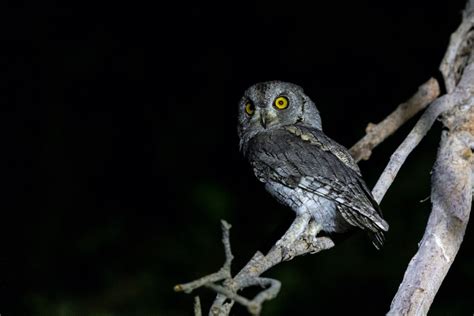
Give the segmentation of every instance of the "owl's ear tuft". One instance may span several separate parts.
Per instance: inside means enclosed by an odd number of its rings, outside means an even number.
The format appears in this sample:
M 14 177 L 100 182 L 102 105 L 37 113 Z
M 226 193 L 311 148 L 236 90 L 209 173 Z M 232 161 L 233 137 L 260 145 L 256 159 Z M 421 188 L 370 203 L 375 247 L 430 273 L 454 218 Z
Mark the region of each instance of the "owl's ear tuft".
M 303 104 L 302 109 L 303 111 L 304 125 L 315 128 L 322 131 L 322 123 L 320 115 L 318 110 L 315 104 L 306 94 L 302 93 L 301 96 L 303 100 Z

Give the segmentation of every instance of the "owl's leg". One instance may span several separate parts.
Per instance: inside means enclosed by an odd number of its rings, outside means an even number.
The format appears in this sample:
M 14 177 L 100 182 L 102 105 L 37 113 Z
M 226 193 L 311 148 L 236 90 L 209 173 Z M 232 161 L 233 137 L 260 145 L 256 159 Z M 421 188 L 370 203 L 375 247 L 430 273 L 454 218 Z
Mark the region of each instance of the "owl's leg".
M 312 215 L 308 212 L 302 212 L 297 215 L 290 227 L 283 236 L 275 245 L 283 248 L 284 249 L 289 249 L 303 234 L 306 231 Z
M 294 221 L 283 237 L 278 241 L 274 247 L 280 248 L 282 252 L 282 257 L 285 261 L 290 260 L 296 256 L 307 253 L 315 253 L 333 246 L 333 242 L 329 239 L 325 237 L 317 237 L 318 233 L 322 230 L 322 225 L 312 218 L 311 212 L 303 212 L 298 214 Z
M 322 225 L 317 222 L 312 218 L 309 222 L 307 227 L 304 233 L 306 240 L 311 241 L 316 239 L 318 237 L 317 236 L 322 229 Z

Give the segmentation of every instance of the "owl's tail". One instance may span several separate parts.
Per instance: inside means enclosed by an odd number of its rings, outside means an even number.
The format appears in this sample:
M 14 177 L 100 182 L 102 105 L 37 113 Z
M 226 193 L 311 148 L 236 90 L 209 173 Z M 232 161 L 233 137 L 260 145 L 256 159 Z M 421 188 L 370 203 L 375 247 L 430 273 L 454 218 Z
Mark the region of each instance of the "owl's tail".
M 378 231 L 376 232 L 370 232 L 368 233 L 370 238 L 371 238 L 373 244 L 377 250 L 380 250 L 383 246 L 385 239 L 383 231 Z

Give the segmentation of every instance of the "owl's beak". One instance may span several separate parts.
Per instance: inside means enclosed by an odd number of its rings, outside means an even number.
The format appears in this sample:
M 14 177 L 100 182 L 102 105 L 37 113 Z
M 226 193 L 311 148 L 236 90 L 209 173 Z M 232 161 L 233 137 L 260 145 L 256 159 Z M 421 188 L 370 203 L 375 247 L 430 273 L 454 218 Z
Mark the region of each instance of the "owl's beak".
M 267 120 L 265 116 L 265 113 L 261 113 L 260 118 L 260 122 L 264 129 L 266 129 L 267 124 Z
M 278 119 L 275 114 L 270 111 L 267 109 L 263 109 L 260 113 L 260 122 L 263 128 L 265 129 L 269 126 L 275 123 Z

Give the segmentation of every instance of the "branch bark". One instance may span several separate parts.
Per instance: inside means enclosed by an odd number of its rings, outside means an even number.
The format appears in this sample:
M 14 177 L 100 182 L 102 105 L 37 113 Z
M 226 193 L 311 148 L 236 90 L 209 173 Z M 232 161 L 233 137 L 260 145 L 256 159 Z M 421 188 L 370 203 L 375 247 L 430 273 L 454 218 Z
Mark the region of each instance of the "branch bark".
M 318 231 L 318 227 L 311 219 L 309 214 L 303 213 L 295 219 L 291 226 L 283 236 L 272 248 L 265 257 L 261 252 L 257 252 L 238 274 L 233 278 L 231 277 L 230 268 L 233 256 L 230 250 L 229 230 L 231 226 L 222 220 L 223 240 L 226 258 L 224 265 L 218 272 L 205 276 L 197 280 L 183 284 L 179 284 L 174 287 L 174 291 L 189 293 L 195 289 L 204 286 L 213 290 L 218 294 L 209 312 L 210 315 L 229 315 L 231 309 L 235 301 L 246 307 L 252 315 L 259 315 L 264 301 L 273 299 L 278 293 L 282 284 L 277 280 L 266 278 L 261 278 L 260 275 L 272 267 L 283 261 L 288 261 L 297 256 L 309 253 L 314 253 L 331 248 L 335 245 L 330 238 L 324 237 L 316 237 Z M 237 294 L 238 291 L 248 287 L 257 285 L 266 288 L 258 294 L 251 300 Z M 223 286 L 216 284 L 216 282 L 224 280 Z
M 424 137 L 440 114 L 452 108 L 455 104 L 455 98 L 445 95 L 431 104 L 402 143 L 392 155 L 389 162 L 377 182 L 372 192 L 375 200 L 379 203 L 393 182 L 401 167 L 409 155 Z
M 330 248 L 335 245 L 330 238 L 324 237 L 316 237 L 318 232 L 314 222 L 310 221 L 310 214 L 304 213 L 295 218 L 294 222 L 283 236 L 272 248 L 265 257 L 261 252 L 257 252 L 252 258 L 236 276 L 233 280 L 230 280 L 224 284 L 234 292 L 259 283 L 260 275 L 272 267 L 284 261 L 288 261 L 297 256 L 309 253 L 313 254 Z M 272 280 L 279 283 L 274 283 L 273 289 L 265 290 L 257 295 L 249 304 L 242 304 L 248 308 L 250 314 L 257 315 L 260 313 L 262 303 L 266 300 L 272 299 L 278 294 L 280 287 L 280 282 L 276 280 Z M 229 315 L 225 312 L 232 307 L 233 302 L 225 303 L 228 296 L 220 294 L 216 298 L 210 310 L 210 315 Z
M 350 148 L 350 152 L 356 161 L 367 160 L 370 158 L 373 149 L 391 135 L 407 121 L 432 102 L 437 98 L 440 92 L 439 85 L 435 78 L 431 78 L 419 87 L 417 92 L 408 100 L 400 105 L 388 116 L 384 120 L 377 124 L 369 123 L 366 129 L 366 135 Z
M 440 286 L 446 275 L 461 245 L 469 218 L 472 203 L 474 166 L 474 53 L 473 49 L 474 1 L 470 0 L 467 4 L 460 27 L 452 34 L 449 46 L 440 67 L 445 79 L 448 94 L 439 99 L 434 103 L 444 100 L 445 106 L 452 107 L 443 114 L 443 122 L 450 132 L 443 132 L 442 138 L 433 172 L 431 197 L 432 209 L 423 238 L 417 252 L 410 262 L 406 271 L 402 282 L 392 302 L 388 315 L 426 315 Z
M 469 218 L 472 199 L 472 193 L 474 157 L 472 153 L 474 146 L 474 136 L 473 132 L 474 118 L 474 109 L 470 107 L 470 132 L 462 129 L 452 132 L 444 132 L 434 168 L 432 179 L 432 191 L 431 195 L 432 209 L 423 238 L 418 251 L 410 262 L 398 291 L 393 300 L 388 315 L 426 315 L 440 286 L 446 275 L 461 245 Z

